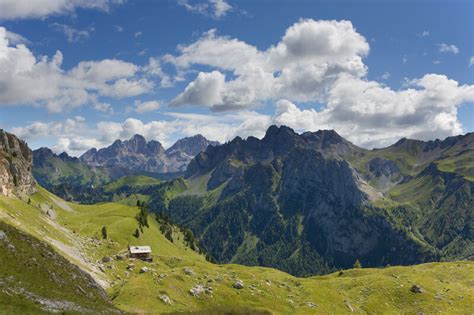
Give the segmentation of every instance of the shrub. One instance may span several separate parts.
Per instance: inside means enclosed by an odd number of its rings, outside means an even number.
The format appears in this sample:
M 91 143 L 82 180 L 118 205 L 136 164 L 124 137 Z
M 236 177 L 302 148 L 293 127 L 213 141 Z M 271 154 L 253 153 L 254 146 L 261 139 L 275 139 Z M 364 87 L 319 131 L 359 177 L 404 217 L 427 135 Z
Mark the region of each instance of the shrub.
M 140 234 L 140 232 L 138 228 L 137 228 L 133 234 L 133 236 L 136 236 L 134 237 L 139 238 Z
M 105 226 L 103 226 L 101 231 L 103 239 L 108 239 L 107 230 Z

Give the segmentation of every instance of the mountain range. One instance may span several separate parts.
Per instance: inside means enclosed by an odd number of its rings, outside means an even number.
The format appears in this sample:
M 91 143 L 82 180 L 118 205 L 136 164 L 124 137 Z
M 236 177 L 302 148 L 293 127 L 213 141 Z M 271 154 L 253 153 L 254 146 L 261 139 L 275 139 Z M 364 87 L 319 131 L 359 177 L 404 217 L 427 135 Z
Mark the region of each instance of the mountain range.
M 90 149 L 78 158 L 69 156 L 65 151 L 58 155 L 48 148 L 40 148 L 33 151 L 33 174 L 40 184 L 65 199 L 86 202 L 94 201 L 97 194 L 94 189 L 124 176 L 137 175 L 145 175 L 157 178 L 166 179 L 178 176 L 183 173 L 189 163 L 195 155 L 204 150 L 210 145 L 218 145 L 218 142 L 208 140 L 201 135 L 184 138 L 179 140 L 166 151 L 159 141 L 152 140 L 148 142 L 140 135 L 134 135 L 130 140 L 117 140 L 107 147 L 99 149 Z
M 474 259 L 474 133 L 428 142 L 404 139 L 387 148 L 370 150 L 357 147 L 331 130 L 297 134 L 291 128 L 271 126 L 262 140 L 252 137 L 244 140 L 238 137 L 220 146 L 210 147 L 196 156 L 188 166 L 183 179 L 175 179 L 173 184 L 152 196 L 152 209 L 163 212 L 176 222 L 191 228 L 200 241 L 201 247 L 220 263 L 230 262 L 251 265 L 270 266 L 298 275 L 310 275 L 352 266 L 356 260 L 367 266 L 403 265 L 448 259 Z
M 472 259 L 474 255 L 473 235 L 474 197 L 474 133 L 432 141 L 402 139 L 387 148 L 368 150 L 354 145 L 331 129 L 299 134 L 287 127 L 270 126 L 262 140 L 251 136 L 245 140 L 238 137 L 222 145 L 210 142 L 201 136 L 182 139 L 166 151 L 157 141 L 146 142 L 144 138 L 137 135 L 126 141 L 117 140 L 111 146 L 99 150 L 91 149 L 78 159 L 62 154 L 57 156 L 45 149 L 35 150 L 33 172 L 39 183 L 63 198 L 88 203 L 123 199 L 132 204 L 136 199 L 149 200 L 152 211 L 168 216 L 171 220 L 192 230 L 203 248 L 215 261 L 274 267 L 298 275 L 320 274 L 352 266 L 357 259 L 367 266 L 402 265 L 447 259 Z M 158 170 L 181 170 L 187 165 L 186 171 L 167 178 L 162 182 L 144 178 L 133 179 L 130 175 L 147 175 L 155 178 Z
M 32 175 L 33 154 L 25 142 L 4 131 L 0 133 L 0 250 L 0 312 L 15 313 L 159 313 L 184 312 L 254 314 L 363 313 L 469 313 L 474 299 L 472 294 L 473 254 L 473 134 L 426 142 L 404 139 L 385 149 L 368 150 L 357 147 L 330 130 L 299 134 L 288 128 L 271 126 L 263 139 L 237 139 L 219 146 L 210 146 L 191 161 L 184 175 L 170 180 L 162 180 L 142 175 L 127 175 L 90 189 L 101 197 L 101 193 L 113 194 L 113 201 L 87 205 L 65 201 L 38 185 Z M 95 172 L 93 167 L 65 154 L 56 155 L 43 148 L 41 163 L 57 167 L 87 165 L 77 173 Z M 127 256 L 127 248 L 130 244 L 151 246 L 153 262 L 144 262 Z M 406 267 L 387 265 L 412 264 L 438 260 L 455 261 L 432 263 Z M 281 271 L 302 275 L 336 272 L 322 276 L 300 278 Z M 274 266 L 279 270 L 245 265 Z
M 143 136 L 137 134 L 130 139 L 125 141 L 117 140 L 108 147 L 104 148 L 98 150 L 94 148 L 89 150 L 82 155 L 79 160 L 91 166 L 122 167 L 122 168 L 151 173 L 164 173 L 181 172 L 185 170 L 188 164 L 199 152 L 203 151 L 210 145 L 218 145 L 218 142 L 208 140 L 200 134 L 190 137 L 184 138 L 179 140 L 166 151 L 159 141 L 152 140 L 147 142 Z

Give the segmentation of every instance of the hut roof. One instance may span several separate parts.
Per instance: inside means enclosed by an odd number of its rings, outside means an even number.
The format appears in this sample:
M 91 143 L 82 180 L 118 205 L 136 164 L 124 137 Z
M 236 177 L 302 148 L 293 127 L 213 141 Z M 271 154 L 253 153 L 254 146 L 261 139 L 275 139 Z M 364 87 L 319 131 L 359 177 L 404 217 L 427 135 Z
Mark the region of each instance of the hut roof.
M 130 253 L 133 254 L 138 254 L 151 253 L 151 247 L 149 246 L 130 246 L 129 249 Z

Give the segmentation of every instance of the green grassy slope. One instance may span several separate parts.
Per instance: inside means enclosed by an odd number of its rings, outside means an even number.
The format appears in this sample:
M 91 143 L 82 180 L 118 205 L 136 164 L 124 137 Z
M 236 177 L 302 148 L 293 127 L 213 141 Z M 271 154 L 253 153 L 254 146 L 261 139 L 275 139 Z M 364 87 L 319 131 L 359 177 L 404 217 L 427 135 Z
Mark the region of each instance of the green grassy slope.
M 41 167 L 34 167 L 33 172 L 36 179 L 42 184 L 52 186 L 64 183 L 70 183 L 86 185 L 95 185 L 102 184 L 109 180 L 109 176 L 104 170 L 92 167 L 84 163 L 72 160 L 63 160 L 58 157 L 54 157 L 44 161 Z
M 470 181 L 474 181 L 474 163 L 473 159 L 474 151 L 474 133 L 464 135 L 445 139 L 440 146 L 434 145 L 437 143 L 406 139 L 400 140 L 397 144 L 381 149 L 365 150 L 362 154 L 344 157 L 360 172 L 367 175 L 367 164 L 370 159 L 377 157 L 388 159 L 396 163 L 404 176 L 415 176 L 425 168 L 432 162 L 436 163 L 441 171 L 459 174 Z
M 52 247 L 29 235 L 21 232 L 0 220 L 0 313 L 17 314 L 38 314 L 62 311 L 69 313 L 97 313 L 102 312 L 106 313 L 119 312 L 108 301 L 106 294 L 91 277 L 64 258 L 56 253 Z
M 93 275 L 107 290 L 115 306 L 128 312 L 157 314 L 161 312 L 212 311 L 226 310 L 255 312 L 260 311 L 278 314 L 335 313 L 340 314 L 349 313 L 351 309 L 359 313 L 437 313 L 467 314 L 474 302 L 474 262 L 433 263 L 409 267 L 393 267 L 381 269 L 355 269 L 320 277 L 297 278 L 273 269 L 235 265 L 217 265 L 207 262 L 204 257 L 185 246 L 181 232 L 175 229 L 173 233 L 173 242 L 168 241 L 160 232 L 158 222 L 149 216 L 149 228 L 143 228 L 143 232 L 138 239 L 132 235 L 138 225 L 136 218 L 138 208 L 115 203 L 106 203 L 94 205 L 79 205 L 65 202 L 40 188 L 38 193 L 25 200 L 0 197 L 0 220 L 15 226 L 48 242 L 62 255 Z M 115 259 L 116 255 L 125 252 L 128 245 L 151 245 L 155 261 L 151 263 L 126 259 Z M 190 295 L 190 289 L 197 285 L 212 287 L 211 291 L 195 296 Z M 420 285 L 426 292 L 417 294 L 409 290 L 414 283 Z M 244 289 L 234 289 L 233 284 L 239 279 L 243 281 Z M 109 240 L 102 240 L 101 230 L 105 225 Z M 170 298 L 171 305 L 161 301 L 164 294 Z M 105 264 L 100 261 L 105 256 L 113 258 Z M 140 274 L 140 269 L 145 266 L 150 269 Z M 128 264 L 135 264 L 134 268 L 127 269 Z
M 142 175 L 138 175 L 134 176 L 127 176 L 123 177 L 104 186 L 105 192 L 112 192 L 120 189 L 126 187 L 131 187 L 133 188 L 160 184 L 161 180 L 154 178 Z
M 160 184 L 162 180 L 142 175 L 134 175 L 132 176 L 126 176 L 118 179 L 102 187 L 104 199 L 106 199 L 126 205 L 133 206 L 137 204 L 137 201 L 144 201 L 148 202 L 150 198 L 148 192 L 152 191 L 153 187 Z M 148 193 L 143 195 L 142 191 Z M 109 198 L 106 196 L 112 196 Z

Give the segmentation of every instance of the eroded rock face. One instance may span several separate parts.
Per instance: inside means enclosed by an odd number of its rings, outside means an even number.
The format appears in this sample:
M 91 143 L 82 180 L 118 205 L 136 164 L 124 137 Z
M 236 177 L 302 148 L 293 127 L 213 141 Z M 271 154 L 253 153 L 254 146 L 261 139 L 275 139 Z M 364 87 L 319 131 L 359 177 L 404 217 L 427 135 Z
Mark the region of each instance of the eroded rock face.
M 373 185 L 381 191 L 386 191 L 394 186 L 404 178 L 401 174 L 399 166 L 393 161 L 382 157 L 376 157 L 369 160 L 367 164 L 367 169 L 369 173 L 368 180 L 372 180 Z
M 376 157 L 369 160 L 368 165 L 367 164 L 369 170 L 374 176 L 379 177 L 383 175 L 386 176 L 390 176 L 399 173 L 400 170 L 396 163 L 390 160 L 384 158 L 378 157 Z
M 15 194 L 32 194 L 36 192 L 35 181 L 32 175 L 32 152 L 26 143 L 18 138 L 14 135 L 0 129 L 0 194 L 7 196 L 11 196 Z

